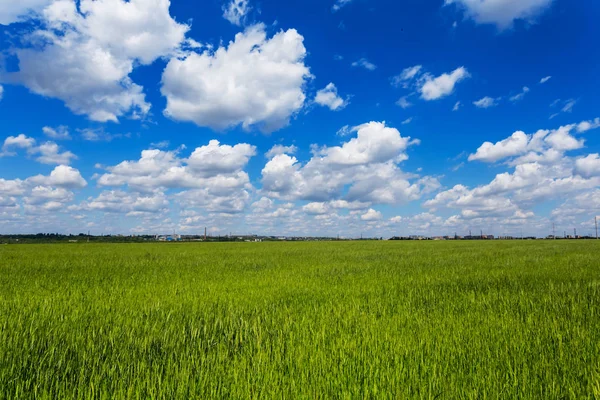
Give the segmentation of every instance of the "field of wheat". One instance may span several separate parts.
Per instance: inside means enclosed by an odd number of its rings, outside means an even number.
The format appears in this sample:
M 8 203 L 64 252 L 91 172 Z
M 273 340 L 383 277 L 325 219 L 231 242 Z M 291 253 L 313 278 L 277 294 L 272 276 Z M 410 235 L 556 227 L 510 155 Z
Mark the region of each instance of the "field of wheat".
M 0 399 L 119 398 L 154 399 L 264 398 L 311 399 L 325 398 L 420 399 L 600 399 L 600 243 L 589 241 L 510 241 L 502 242 L 374 242 L 186 244 L 113 244 L 9 245 L 0 247 Z

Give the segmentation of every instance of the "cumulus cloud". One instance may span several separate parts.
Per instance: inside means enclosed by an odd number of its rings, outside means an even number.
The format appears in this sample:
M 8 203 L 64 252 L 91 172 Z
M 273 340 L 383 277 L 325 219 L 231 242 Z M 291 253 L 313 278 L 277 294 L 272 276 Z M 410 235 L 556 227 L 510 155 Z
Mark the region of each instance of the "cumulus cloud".
M 22 0 L 20 1 L 4 1 L 0 3 L 0 25 L 9 25 L 15 22 L 21 21 L 32 15 L 40 12 L 49 4 L 54 0 Z
M 326 203 L 318 202 L 312 202 L 302 207 L 303 211 L 308 214 L 313 215 L 320 215 L 325 214 L 329 212 L 329 208 L 328 208 Z
M 487 142 L 483 143 L 476 153 L 469 156 L 469 161 L 476 161 L 474 160 L 489 162 L 495 162 L 504 158 L 522 154 L 526 151 L 529 144 L 530 138 L 523 131 L 517 131 L 510 137 L 496 143 Z
M 227 5 L 222 8 L 224 12 L 223 17 L 231 23 L 240 27 L 244 22 L 247 15 L 251 10 L 252 8 L 250 7 L 249 0 L 231 0 Z
M 397 164 L 407 159 L 406 151 L 408 147 L 419 142 L 406 137 L 402 137 L 397 129 L 391 128 L 380 122 L 372 122 L 352 128 L 356 136 L 339 146 L 313 148 L 313 156 L 304 166 L 294 157 L 287 154 L 276 155 L 264 167 L 262 173 L 263 190 L 269 197 L 290 200 L 306 200 L 314 202 L 323 202 L 335 200 L 345 200 L 349 202 L 396 204 L 414 200 L 438 185 L 437 180 L 430 178 L 418 178 L 402 172 Z M 414 177 L 414 182 L 409 181 Z
M 0 102 L 3 99 L 4 89 L 2 85 L 0 85 Z
M 470 161 L 494 162 L 507 159 L 507 165 L 514 167 L 513 171 L 497 174 L 491 182 L 472 188 L 460 185 L 439 193 L 432 199 L 425 202 L 423 206 L 433 209 L 443 208 L 460 210 L 462 212 L 452 219 L 453 225 L 466 220 L 490 221 L 494 218 L 502 218 L 505 223 L 523 223 L 534 217 L 533 207 L 543 202 L 564 198 L 574 193 L 579 193 L 591 190 L 600 185 L 600 162 L 597 154 L 574 158 L 566 153 L 583 148 L 584 140 L 572 136 L 580 124 L 571 124 L 552 130 L 540 130 L 530 136 L 519 130 L 508 138 L 496 143 L 486 142 L 476 152 L 469 157 Z
M 268 158 L 272 158 L 278 155 L 285 154 L 294 154 L 296 153 L 298 149 L 295 145 L 287 146 L 279 145 L 275 145 L 264 155 Z
M 17 153 L 13 150 L 22 149 L 26 150 L 27 154 L 31 156 L 37 156 L 36 161 L 45 164 L 70 164 L 71 160 L 77 158 L 74 154 L 69 151 L 61 152 L 59 146 L 54 142 L 46 142 L 38 146 L 36 144 L 36 140 L 23 134 L 21 134 L 15 137 L 10 136 L 5 139 L 0 156 L 15 156 Z
M 421 98 L 425 100 L 437 100 L 452 94 L 457 83 L 470 77 L 470 75 L 466 68 L 460 67 L 450 73 L 445 73 L 435 78 L 427 73 L 425 76 L 422 85 L 419 90 L 421 94 Z
M 547 76 L 545 77 L 540 80 L 540 84 L 543 84 L 549 81 L 552 77 L 553 76 Z
M 42 128 L 43 133 L 50 138 L 56 140 L 70 140 L 71 138 L 68 128 L 69 127 L 63 126 L 59 126 L 55 128 L 54 128 L 46 126 Z
M 0 156 L 5 156 L 14 155 L 17 154 L 12 151 L 15 149 L 31 149 L 36 143 L 35 139 L 28 137 L 22 133 L 17 136 L 10 136 L 6 138 L 3 144 L 2 149 Z
M 483 98 L 472 103 L 476 106 L 476 107 L 485 109 L 497 106 L 498 104 L 499 98 L 492 98 L 488 96 L 487 96 Z
M 496 143 L 486 142 L 481 145 L 475 154 L 469 155 L 469 161 L 479 161 L 491 163 L 504 159 L 519 156 L 523 156 L 513 161 L 513 163 L 528 162 L 551 161 L 559 159 L 564 152 L 579 149 L 584 146 L 584 140 L 575 138 L 572 134 L 581 124 L 585 124 L 587 120 L 579 124 L 566 125 L 554 130 L 539 130 L 534 134 L 528 135 L 521 131 L 515 132 L 508 138 Z
M 213 139 L 208 145 L 196 148 L 187 159 L 180 157 L 177 151 L 164 151 L 156 149 L 142 151 L 140 159 L 136 161 L 124 161 L 115 166 L 105 168 L 108 172 L 98 177 L 98 185 L 102 187 L 113 187 L 126 186 L 139 193 L 153 193 L 159 190 L 184 190 L 177 194 L 177 202 L 189 207 L 200 207 L 216 212 L 239 212 L 243 210 L 250 198 L 248 190 L 252 190 L 248 175 L 244 170 L 250 158 L 256 154 L 255 147 L 247 144 L 223 145 Z
M 74 196 L 72 192 L 64 188 L 54 188 L 46 186 L 35 186 L 31 191 L 28 196 L 24 199 L 26 204 L 37 206 L 50 202 L 54 204 L 58 204 L 62 205 L 71 201 L 72 201 Z
M 137 216 L 141 214 L 152 214 L 168 210 L 169 202 L 163 192 L 157 192 L 144 194 L 130 193 L 120 190 L 112 190 L 110 191 L 104 191 L 94 198 L 90 198 L 79 206 L 80 209 L 92 211 L 97 211 L 111 213 L 125 213 L 133 216 Z
M 70 164 L 72 159 L 78 159 L 72 152 L 68 151 L 60 152 L 60 147 L 56 143 L 52 142 L 46 142 L 34 148 L 30 149 L 30 154 L 40 154 L 35 160 L 43 164 L 63 164 L 67 165 Z
M 318 104 L 322 106 L 328 107 L 331 111 L 338 111 L 343 109 L 349 104 L 348 99 L 344 99 L 338 95 L 338 91 L 336 87 L 333 83 L 329 83 L 325 88 L 318 91 L 314 101 Z
M 264 25 L 260 24 L 248 28 L 243 32 L 237 34 L 234 40 L 226 47 L 220 47 L 214 52 L 207 50 L 202 53 L 191 52 L 180 58 L 174 58 L 168 64 L 163 74 L 161 92 L 167 99 L 165 115 L 176 120 L 191 121 L 200 126 L 206 126 L 220 130 L 241 125 L 247 130 L 255 126 L 264 132 L 272 132 L 287 126 L 291 117 L 303 107 L 305 101 L 304 84 L 311 77 L 308 67 L 303 63 L 306 52 L 303 42 L 303 37 L 295 30 L 281 31 L 271 38 L 267 38 Z
M 38 175 L 34 177 L 28 178 L 28 181 L 38 185 L 51 186 L 70 189 L 83 188 L 87 186 L 86 180 L 82 177 L 80 172 L 76 169 L 65 165 L 59 165 L 53 169 L 49 176 Z
M 22 195 L 25 191 L 25 182 L 19 179 L 11 180 L 7 180 L 0 177 L 0 195 L 11 196 L 18 196 Z
M 361 220 L 364 221 L 377 221 L 382 219 L 383 217 L 382 213 L 373 209 L 369 209 L 365 214 L 361 215 Z
M 175 54 L 179 49 L 189 27 L 176 22 L 169 14 L 170 0 L 81 0 L 78 4 L 73 0 L 56 0 L 42 10 L 39 21 L 32 33 L 22 36 L 26 46 L 15 50 L 19 63 L 19 71 L 3 75 L 1 79 L 23 85 L 36 94 L 62 100 L 69 109 L 76 114 L 88 116 L 92 120 L 101 122 L 116 121 L 125 114 L 138 119 L 148 113 L 150 105 L 146 102 L 142 87 L 133 82 L 129 76 L 138 65 L 148 65 L 158 58 Z
M 220 174 L 230 174 L 243 169 L 248 163 L 250 158 L 256 155 L 256 150 L 255 146 L 243 143 L 234 146 L 222 145 L 216 140 L 211 140 L 208 145 L 196 148 L 187 160 L 187 164 L 195 173 L 199 173 L 204 176 L 208 176 Z
M 595 153 L 596 154 L 590 154 L 585 157 L 579 158 L 577 159 L 575 164 L 577 173 L 584 177 L 600 176 L 600 158 L 599 154 Z
M 454 106 L 453 109 L 453 111 L 457 111 L 459 110 L 461 106 L 461 102 L 459 101 L 457 101 Z
M 582 133 L 583 133 L 589 130 L 599 128 L 600 126 L 600 118 L 596 118 L 593 120 L 580 122 L 577 126 L 577 132 Z
M 375 64 L 371 63 L 368 59 L 364 58 L 362 58 L 352 63 L 353 68 L 354 67 L 358 67 L 366 69 L 370 71 L 373 71 L 378 68 Z
M 509 0 L 446 0 L 445 5 L 456 4 L 461 8 L 465 10 L 466 14 L 476 22 L 480 24 L 493 24 L 502 30 L 511 27 L 515 20 L 524 20 L 531 21 L 543 11 L 550 6 L 553 0 L 521 0 L 517 1 Z

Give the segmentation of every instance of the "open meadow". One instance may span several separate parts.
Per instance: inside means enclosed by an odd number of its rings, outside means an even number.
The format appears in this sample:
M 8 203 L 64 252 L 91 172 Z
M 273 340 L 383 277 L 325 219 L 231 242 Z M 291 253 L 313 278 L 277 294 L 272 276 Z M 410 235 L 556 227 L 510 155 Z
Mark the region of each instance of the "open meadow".
M 274 399 L 361 398 L 384 399 L 599 399 L 600 395 L 600 242 L 590 241 L 390 242 L 366 242 L 207 244 L 201 243 L 13 245 L 0 246 L 0 399 L 125 398 L 156 399 L 263 398 Z

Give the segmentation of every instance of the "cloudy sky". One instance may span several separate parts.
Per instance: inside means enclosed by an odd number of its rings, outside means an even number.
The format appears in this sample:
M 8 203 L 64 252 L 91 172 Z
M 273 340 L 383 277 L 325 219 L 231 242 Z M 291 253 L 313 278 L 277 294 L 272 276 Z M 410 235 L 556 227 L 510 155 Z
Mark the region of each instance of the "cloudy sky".
M 598 50 L 600 4 L 593 0 L 296 0 L 22 0 L 0 4 L 0 233 L 79 232 L 136 234 L 201 233 L 206 225 L 212 234 L 339 235 L 344 237 L 483 232 L 498 235 L 545 235 L 577 229 L 580 234 L 592 234 L 600 206 L 600 54 Z

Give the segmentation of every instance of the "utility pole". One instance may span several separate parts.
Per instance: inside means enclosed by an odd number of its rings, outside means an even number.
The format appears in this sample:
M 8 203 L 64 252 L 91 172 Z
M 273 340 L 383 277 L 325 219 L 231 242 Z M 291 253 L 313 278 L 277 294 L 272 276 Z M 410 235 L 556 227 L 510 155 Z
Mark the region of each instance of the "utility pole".
M 576 227 L 575 229 L 574 227 L 574 239 L 577 239 Z
M 598 239 L 598 226 L 597 215 L 595 218 L 595 224 L 596 236 L 597 241 Z
M 204 238 L 205 243 L 207 239 L 207 228 L 205 227 Z
M 553 222 L 553 239 L 556 239 L 555 229 L 555 225 Z

